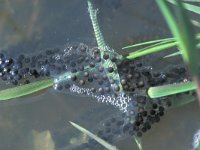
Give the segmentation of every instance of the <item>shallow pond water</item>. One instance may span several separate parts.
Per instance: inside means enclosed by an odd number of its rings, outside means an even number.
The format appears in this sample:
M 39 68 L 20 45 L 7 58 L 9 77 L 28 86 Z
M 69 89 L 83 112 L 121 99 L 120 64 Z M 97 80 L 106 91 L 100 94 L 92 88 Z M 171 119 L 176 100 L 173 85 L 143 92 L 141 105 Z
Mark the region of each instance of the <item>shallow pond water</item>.
M 117 113 L 119 110 L 109 105 L 98 103 L 95 99 L 87 97 L 82 97 L 55 92 L 52 88 L 45 91 L 11 101 L 0 103 L 0 149 L 5 150 L 63 150 L 69 150 L 82 139 L 80 133 L 69 124 L 69 121 L 73 121 L 88 129 L 93 129 L 103 120 L 108 116 Z M 82 42 L 92 46 L 96 45 L 92 26 L 87 8 L 87 2 L 84 0 L 62 0 L 58 1 L 45 0 L 41 1 L 37 0 L 30 1 L 20 0 L 2 0 L 0 8 L 0 37 L 1 35 L 0 45 L 1 49 L 6 51 L 10 56 L 15 56 L 19 53 L 29 54 L 45 50 L 43 49 L 54 47 L 68 43 L 77 43 Z M 103 34 L 108 45 L 120 53 L 126 53 L 120 49 L 128 44 L 158 38 L 170 37 L 168 29 L 154 1 L 152 0 L 102 0 L 100 1 L 94 0 L 96 7 L 100 9 L 98 17 Z M 176 149 L 186 150 L 191 149 L 193 135 L 200 126 L 199 115 L 200 113 L 197 101 L 185 106 L 168 111 L 158 124 L 154 125 L 151 130 L 142 137 L 142 141 L 144 150 L 178 150 Z M 145 57 L 146 62 L 159 70 L 168 63 L 174 64 L 181 63 L 181 58 L 172 58 L 165 61 L 159 58 L 166 54 L 160 53 Z M 138 149 L 132 137 L 123 138 L 115 144 L 121 150 L 127 150 Z M 1 84 L 1 89 L 5 87 Z

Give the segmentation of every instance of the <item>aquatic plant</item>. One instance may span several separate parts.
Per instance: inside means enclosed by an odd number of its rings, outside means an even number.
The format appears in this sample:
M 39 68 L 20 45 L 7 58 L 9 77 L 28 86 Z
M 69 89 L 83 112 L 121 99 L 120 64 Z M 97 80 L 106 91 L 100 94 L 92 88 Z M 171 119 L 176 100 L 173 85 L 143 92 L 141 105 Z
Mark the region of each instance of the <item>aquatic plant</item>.
M 193 60 L 194 53 L 196 52 L 195 43 L 199 36 L 189 32 L 187 29 L 192 27 L 187 20 L 181 20 L 187 24 L 183 29 L 187 38 L 183 39 L 179 32 L 183 31 L 178 29 L 173 18 L 173 16 L 168 8 L 168 2 L 164 1 L 158 1 L 159 6 L 164 8 L 167 21 L 171 20 L 169 25 L 174 35 L 174 38 L 162 39 L 141 43 L 131 46 L 126 47 L 123 49 L 153 44 L 137 51 L 123 56 L 117 53 L 106 44 L 97 21 L 97 10 L 93 8 L 92 0 L 88 0 L 89 11 L 94 30 L 96 37 L 98 47 L 90 47 L 82 43 L 77 45 L 67 46 L 49 49 L 42 53 L 29 56 L 23 54 L 15 58 L 11 58 L 5 54 L 0 54 L 1 78 L 8 84 L 13 84 L 15 87 L 1 91 L 0 100 L 7 100 L 39 91 L 53 85 L 55 90 L 66 93 L 76 93 L 80 95 L 90 96 L 95 98 L 100 102 L 107 103 L 115 106 L 120 109 L 119 114 L 113 116 L 105 120 L 108 128 L 104 129 L 105 125 L 95 132 L 99 137 L 113 144 L 119 138 L 126 135 L 141 137 L 146 131 L 150 129 L 153 124 L 160 121 L 160 119 L 165 113 L 167 109 L 173 107 L 185 104 L 196 99 L 194 91 L 198 86 L 194 83 L 190 82 L 182 83 L 186 81 L 191 81 L 191 77 L 187 75 L 186 66 L 172 66 L 160 73 L 153 70 L 151 66 L 147 66 L 141 62 L 139 57 L 166 49 L 178 45 L 186 63 L 190 66 L 192 73 L 196 76 L 197 63 L 197 58 Z M 94 141 L 90 141 L 87 146 L 86 144 L 74 149 L 80 149 L 86 146 L 91 149 L 99 146 Z M 185 11 L 181 3 L 177 3 L 180 15 Z M 174 100 L 178 93 L 182 93 L 182 97 L 180 101 Z M 115 129 L 115 132 L 111 134 L 107 129 Z M 188 49 L 194 49 L 192 56 Z M 189 93 L 185 92 L 192 91 Z

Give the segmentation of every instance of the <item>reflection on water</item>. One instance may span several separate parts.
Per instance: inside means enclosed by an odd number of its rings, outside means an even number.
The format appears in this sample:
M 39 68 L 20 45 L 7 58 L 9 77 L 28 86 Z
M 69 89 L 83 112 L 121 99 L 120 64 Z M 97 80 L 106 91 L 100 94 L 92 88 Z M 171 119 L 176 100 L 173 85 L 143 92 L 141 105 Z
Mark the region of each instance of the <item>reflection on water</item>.
M 13 102 L 6 102 L 0 103 L 0 149 L 5 150 L 13 149 L 18 150 L 25 150 L 56 149 L 60 150 L 69 149 L 73 142 L 78 137 L 84 139 L 77 130 L 70 126 L 69 121 L 73 121 L 89 129 L 95 129 L 96 125 L 107 117 L 117 112 L 118 110 L 110 106 L 98 103 L 91 98 L 83 97 L 77 97 L 54 92 L 50 90 L 42 94 L 39 94 L 35 96 L 20 98 Z M 87 4 L 85 0 L 68 0 L 70 1 L 60 0 L 59 2 L 46 0 L 42 1 L 35 0 L 30 2 L 23 0 L 3 0 L 0 12 L 0 47 L 6 49 L 11 56 L 20 52 L 29 53 L 33 51 L 39 51 L 46 48 L 76 42 L 83 42 L 89 45 L 95 45 L 95 41 L 91 24 L 87 10 Z M 145 40 L 153 39 L 157 37 L 164 37 L 168 36 L 168 31 L 164 22 L 158 12 L 153 0 L 103 0 L 101 1 L 95 1 L 96 6 L 100 9 L 99 19 L 105 38 L 109 45 L 119 52 L 120 48 L 128 44 Z M 186 106 L 169 111 L 160 122 L 150 131 L 145 134 L 142 139 L 145 150 L 177 149 L 186 150 L 191 147 L 193 133 L 200 127 L 199 112 L 197 103 L 193 103 Z M 128 138 L 116 143 L 120 149 L 134 149 L 136 146 L 132 138 Z M 154 63 L 160 59 L 149 60 Z M 169 61 L 178 61 L 173 59 Z

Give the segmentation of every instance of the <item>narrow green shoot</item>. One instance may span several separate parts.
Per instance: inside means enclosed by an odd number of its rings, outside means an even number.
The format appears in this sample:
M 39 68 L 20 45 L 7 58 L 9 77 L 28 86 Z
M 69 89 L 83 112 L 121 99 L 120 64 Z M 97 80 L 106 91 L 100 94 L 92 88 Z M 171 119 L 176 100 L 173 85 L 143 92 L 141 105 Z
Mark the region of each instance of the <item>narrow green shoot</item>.
M 184 60 L 186 64 L 188 64 L 191 69 L 192 75 L 197 74 L 198 70 L 198 52 L 196 48 L 197 43 L 195 38 L 193 28 L 189 20 L 188 19 L 181 2 L 179 0 L 175 1 L 177 2 L 177 11 L 176 11 L 179 17 L 178 16 L 179 22 L 179 24 L 177 24 L 177 22 L 174 17 L 170 9 L 168 2 L 165 0 L 157 0 L 157 2 L 165 18 L 172 33 L 177 40 L 178 42 L 179 49 L 180 49 Z
M 191 19 L 191 23 L 195 26 L 199 28 L 200 28 L 200 22 L 196 20 Z
M 176 10 L 178 20 L 175 20 L 175 18 L 172 13 L 170 9 L 169 4 L 167 1 L 163 0 L 157 0 L 159 7 L 165 18 L 172 33 L 177 40 L 179 49 L 181 51 L 184 62 L 188 65 L 191 73 L 193 77 L 193 80 L 197 86 L 197 89 L 196 89 L 199 100 L 200 100 L 200 80 L 199 65 L 198 63 L 200 59 L 200 55 L 198 50 L 196 46 L 198 45 L 197 41 L 195 37 L 195 33 L 194 28 L 188 17 L 186 13 L 186 11 L 181 1 L 180 0 L 176 0 L 175 3 L 177 5 Z M 178 25 L 177 23 L 178 21 Z
M 75 123 L 70 121 L 70 124 L 76 128 L 83 133 L 84 133 L 89 136 L 89 137 L 93 139 L 103 146 L 109 150 L 119 150 L 116 148 L 117 147 L 110 144 L 104 140 L 100 138 L 94 134 L 82 127 Z
M 144 42 L 143 43 L 139 43 L 134 45 L 127 46 L 127 48 L 135 48 L 133 47 L 148 45 L 145 43 L 151 43 L 153 44 L 153 45 L 148 46 L 138 50 L 134 52 L 129 53 L 127 56 L 128 59 L 132 59 L 143 56 L 157 52 L 166 50 L 167 49 L 174 47 L 178 45 L 178 42 L 174 39 L 176 38 L 166 38 L 168 39 L 164 39 L 159 42 L 158 42 L 155 44 L 154 45 L 153 42 L 158 40 Z M 199 32 L 196 36 L 196 39 L 198 40 L 200 39 L 200 35 Z M 198 49 L 198 44 L 197 47 Z
M 176 56 L 181 55 L 182 55 L 181 51 L 177 51 L 179 52 L 175 52 L 173 53 L 165 56 L 162 58 L 167 58 Z M 198 48 L 200 48 L 200 43 L 199 43 L 195 46 Z
M 185 83 L 172 84 L 160 86 L 152 87 L 151 86 L 148 90 L 148 94 L 150 98 L 157 98 L 171 95 L 185 92 L 190 91 L 192 91 L 196 89 L 197 87 L 195 83 L 191 82 L 183 82 Z
M 165 41 L 167 42 L 162 42 L 154 45 L 150 47 L 141 49 L 137 51 L 127 54 L 129 55 L 125 58 L 130 59 L 135 59 L 135 58 L 151 54 L 157 52 L 162 51 L 175 46 L 177 45 L 177 42 L 171 42 Z
M 143 150 L 142 146 L 142 142 L 141 139 L 135 136 L 134 135 L 134 139 L 139 149 L 139 150 Z
M 184 8 L 190 11 L 195 13 L 200 14 L 200 7 L 198 6 L 186 3 L 183 3 Z M 176 2 L 176 0 L 168 0 L 169 2 L 175 5 L 177 5 Z
M 136 44 L 123 47 L 122 49 L 126 49 L 133 48 L 140 46 L 145 46 L 146 45 L 153 44 L 166 41 L 171 42 L 169 41 L 173 41 L 176 39 L 172 38 L 167 38 L 163 39 L 160 39 L 149 41 Z
M 53 79 L 48 79 L 40 81 L 39 81 L 32 83 L 31 83 L 24 85 L 18 86 L 16 87 L 3 90 L 0 91 L 0 101 L 11 100 L 9 99 L 17 98 L 19 97 L 28 95 L 36 92 L 50 87 L 53 86 L 54 82 Z
M 181 55 L 181 52 L 179 51 L 177 52 L 175 52 L 171 54 L 165 56 L 162 58 L 167 58 L 176 56 Z
M 124 47 L 123 49 L 132 48 L 139 46 L 143 46 L 148 44 L 152 44 L 156 43 L 155 45 L 141 49 L 135 52 L 129 53 L 127 57 L 129 59 L 133 59 L 137 57 L 139 57 L 157 52 L 164 50 L 165 50 L 172 47 L 177 46 L 176 38 L 166 38 L 168 39 L 163 39 L 144 42 L 143 43 L 139 43 L 137 44 Z M 172 13 L 167 10 L 168 12 L 167 17 L 169 21 L 168 20 L 168 24 L 170 24 L 171 28 L 169 29 L 173 28 L 173 33 L 176 33 L 174 34 L 179 35 L 179 30 L 176 31 L 177 26 L 176 23 L 175 19 L 173 17 Z M 196 37 L 196 39 L 200 39 L 199 34 L 197 34 Z M 190 27 L 191 26 L 191 22 L 190 24 L 188 20 L 187 23 L 187 25 L 188 23 Z M 181 40 L 186 39 L 184 38 L 186 37 L 182 36 Z M 161 10 L 165 11 L 164 7 L 162 5 L 163 9 Z M 164 3 L 160 0 L 159 3 Z M 189 41 L 191 42 L 193 38 Z M 164 2 L 165 3 L 167 3 L 168 2 Z M 188 43 L 184 44 L 187 45 L 187 44 Z M 167 8 L 169 9 L 168 6 Z M 191 30 L 190 28 L 189 30 Z M 180 35 L 179 37 L 181 37 Z M 182 43 L 184 43 L 183 41 Z M 184 57 L 186 57 L 185 55 Z

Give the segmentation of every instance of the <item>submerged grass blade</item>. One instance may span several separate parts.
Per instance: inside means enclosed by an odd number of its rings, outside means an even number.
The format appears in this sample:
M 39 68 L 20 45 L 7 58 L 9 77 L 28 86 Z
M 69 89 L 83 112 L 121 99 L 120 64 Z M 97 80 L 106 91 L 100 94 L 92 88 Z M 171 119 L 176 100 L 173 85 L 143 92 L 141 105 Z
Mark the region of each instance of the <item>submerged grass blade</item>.
M 146 47 L 138 50 L 134 52 L 129 53 L 126 57 L 129 59 L 133 59 L 139 57 L 150 54 L 157 52 L 162 51 L 167 49 L 178 45 L 178 42 L 176 42 L 175 38 L 171 38 L 171 41 L 170 38 L 167 38 L 170 40 L 165 39 L 167 40 L 162 41 L 152 45 Z M 137 47 L 138 45 L 140 46 L 144 44 L 144 43 L 148 43 L 148 40 L 147 42 L 135 44 L 136 45 L 132 45 L 130 46 Z M 200 35 L 199 32 L 196 36 L 196 39 L 198 40 L 200 39 Z M 150 41 L 149 41 L 150 43 L 152 42 Z
M 176 56 L 181 55 L 181 52 L 179 51 L 177 52 L 175 52 L 171 54 L 165 56 L 162 58 L 167 58 Z
M 178 17 L 178 21 L 175 19 L 170 10 L 169 3 L 164 0 L 157 0 L 158 5 L 164 16 L 172 33 L 177 40 L 179 49 L 181 51 L 184 61 L 189 67 L 191 73 L 193 77 L 193 80 L 197 86 L 196 90 L 199 101 L 200 101 L 200 78 L 199 65 L 198 63 L 200 59 L 200 54 L 196 46 L 198 45 L 197 41 L 195 37 L 195 33 L 194 28 L 188 17 L 186 13 L 186 9 L 184 8 L 183 3 L 179 0 L 174 1 L 177 6 L 176 8 L 176 12 Z
M 10 100 L 11 99 L 19 97 L 28 95 L 36 92 L 47 88 L 53 86 L 54 82 L 53 79 L 48 79 L 46 80 L 39 81 L 32 83 L 31 83 L 24 85 L 19 86 L 12 88 L 7 89 L 0 91 L 0 101 Z
M 176 56 L 181 55 L 182 55 L 181 51 L 177 51 L 179 52 L 175 52 L 171 54 L 165 56 L 162 58 L 167 58 Z M 198 43 L 196 47 L 199 48 L 200 48 L 200 43 Z
M 91 138 L 95 140 L 103 146 L 109 150 L 120 150 L 116 148 L 117 147 L 110 144 L 104 140 L 100 138 L 84 128 L 75 123 L 70 121 L 71 125 L 73 126 L 83 133 L 84 133 L 90 137 Z
M 142 145 L 141 139 L 135 136 L 134 135 L 134 139 L 139 149 L 139 150 L 143 150 Z
M 171 95 L 185 92 L 190 91 L 192 91 L 196 89 L 196 84 L 192 82 L 184 82 L 186 83 L 172 84 L 162 86 L 150 87 L 148 90 L 148 94 L 150 98 L 157 98 Z
M 200 22 L 196 20 L 191 20 L 191 23 L 195 26 L 199 28 L 200 28 Z
M 153 44 L 166 41 L 170 42 L 171 40 L 171 42 L 175 40 L 174 38 L 166 38 L 164 39 L 160 39 L 149 41 L 144 42 L 136 44 L 123 47 L 122 49 L 126 49 L 133 48 L 140 46 L 149 45 L 149 44 Z
M 128 59 L 132 59 L 146 55 L 161 51 L 175 46 L 177 45 L 177 42 L 166 42 L 168 43 L 163 42 L 165 43 L 160 43 L 153 46 L 149 48 L 145 48 L 137 51 L 135 52 L 129 53 L 128 56 L 125 57 Z
M 186 64 L 188 64 L 190 68 L 193 75 L 197 75 L 198 73 L 198 59 L 199 61 L 198 51 L 196 48 L 197 43 L 196 41 L 194 32 L 193 27 L 191 23 L 188 19 L 181 2 L 179 0 L 175 1 L 177 4 L 177 10 L 176 10 L 178 17 L 179 24 L 177 24 L 177 22 L 174 17 L 171 11 L 170 10 L 168 2 L 164 0 L 157 0 L 157 2 L 165 18 L 172 33 L 176 39 L 177 39 L 179 48 L 182 54 L 184 60 Z
M 190 11 L 195 13 L 200 14 L 200 7 L 198 6 L 186 3 L 183 3 L 184 8 Z M 168 0 L 169 2 L 175 5 L 177 5 L 175 0 Z

